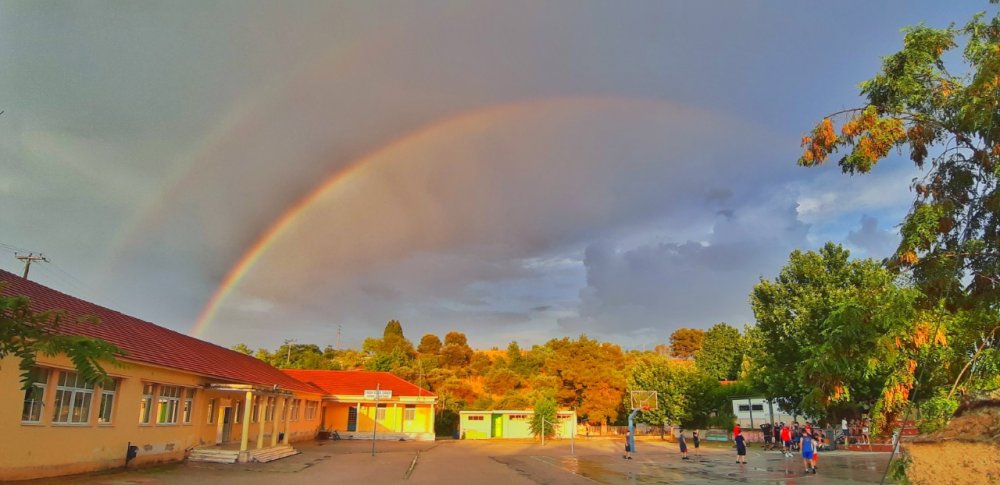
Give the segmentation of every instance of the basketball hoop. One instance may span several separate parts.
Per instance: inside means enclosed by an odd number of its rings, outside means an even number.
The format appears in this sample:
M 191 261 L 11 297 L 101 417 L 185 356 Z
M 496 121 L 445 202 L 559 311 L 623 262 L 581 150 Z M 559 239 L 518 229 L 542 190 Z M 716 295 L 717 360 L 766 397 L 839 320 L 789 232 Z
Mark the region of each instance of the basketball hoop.
M 634 411 L 640 411 L 647 412 L 651 410 L 657 410 L 658 408 L 657 391 L 637 390 L 629 390 L 630 404 L 630 409 Z

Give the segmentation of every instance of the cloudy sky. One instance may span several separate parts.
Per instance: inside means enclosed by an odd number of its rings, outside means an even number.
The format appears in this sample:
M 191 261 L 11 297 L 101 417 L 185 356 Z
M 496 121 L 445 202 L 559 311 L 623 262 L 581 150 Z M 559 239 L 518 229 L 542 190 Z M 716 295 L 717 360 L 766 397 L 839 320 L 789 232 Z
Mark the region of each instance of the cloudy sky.
M 387 319 L 400 319 L 409 338 L 461 329 L 474 347 L 539 344 L 552 337 L 585 334 L 636 349 L 664 342 L 676 327 L 753 322 L 747 295 L 759 277 L 774 277 L 794 248 L 811 249 L 832 239 L 861 257 L 885 258 L 897 243 L 896 226 L 912 201 L 908 182 L 919 173 L 898 156 L 864 177 L 843 176 L 837 167 L 797 168 L 799 137 L 826 113 L 859 104 L 856 85 L 876 72 L 882 56 L 901 48 L 901 27 L 921 22 L 940 27 L 991 7 L 986 2 L 892 1 L 439 2 L 70 2 L 0 1 L 0 169 L 0 269 L 20 272 L 14 251 L 41 251 L 52 261 L 31 266 L 31 280 L 219 344 L 275 347 L 285 340 L 336 345 L 339 325 L 343 347 L 381 333 Z

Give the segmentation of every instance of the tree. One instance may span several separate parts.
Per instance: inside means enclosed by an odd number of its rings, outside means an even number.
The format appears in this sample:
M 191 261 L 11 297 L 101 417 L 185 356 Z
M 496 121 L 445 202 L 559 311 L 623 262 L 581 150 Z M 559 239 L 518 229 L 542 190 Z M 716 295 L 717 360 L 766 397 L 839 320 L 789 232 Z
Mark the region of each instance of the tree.
M 555 426 L 558 426 L 556 403 L 552 398 L 544 398 L 537 401 L 534 406 L 534 413 L 530 425 L 532 433 L 536 436 L 550 437 L 555 435 L 556 431 Z
M 566 338 L 549 340 L 545 346 L 549 351 L 542 367 L 542 373 L 558 378 L 555 395 L 556 403 L 563 408 L 574 408 L 581 417 L 585 417 L 590 422 L 601 423 L 617 419 L 626 387 L 625 364 L 625 356 L 617 345 L 597 341 L 582 335 L 576 340 Z
M 719 380 L 736 380 L 739 375 L 744 353 L 744 343 L 739 330 L 725 323 L 720 323 L 713 326 L 705 333 L 702 346 L 694 355 L 695 361 L 698 367 L 709 375 Z
M 668 358 L 654 354 L 643 354 L 635 362 L 631 369 L 628 379 L 628 388 L 632 390 L 657 391 L 657 409 L 644 412 L 639 416 L 639 420 L 650 424 L 663 425 L 665 419 L 672 424 L 682 423 L 686 424 L 689 417 L 688 410 L 688 398 L 687 393 L 698 373 L 689 363 L 672 361 Z M 627 401 L 629 396 L 624 396 Z
M 66 315 L 65 311 L 55 310 L 40 312 L 32 310 L 29 298 L 22 296 L 6 296 L 2 294 L 6 284 L 0 281 L 0 361 L 9 356 L 18 357 L 22 388 L 27 392 L 33 389 L 35 374 L 33 370 L 37 363 L 37 355 L 52 356 L 64 353 L 70 360 L 79 374 L 87 383 L 99 383 L 107 380 L 108 376 L 101 362 L 121 366 L 116 356 L 123 355 L 122 351 L 114 345 L 103 340 L 80 336 L 59 334 L 60 326 Z M 81 318 L 79 322 L 97 325 L 101 322 L 95 317 L 89 316 Z
M 792 251 L 788 263 L 773 281 L 761 279 L 751 293 L 751 305 L 757 320 L 757 330 L 754 334 L 756 380 L 768 397 L 775 397 L 785 409 L 823 418 L 833 407 L 856 406 L 856 411 L 871 406 L 877 426 L 891 419 L 905 400 L 913 384 L 918 355 L 934 345 L 944 343 L 944 335 L 929 334 L 935 315 L 915 310 L 913 305 L 919 293 L 911 288 L 896 286 L 894 275 L 873 260 L 850 260 L 848 251 L 829 242 L 818 252 Z
M 442 365 L 453 368 L 463 367 L 469 363 L 472 357 L 473 352 L 467 343 L 465 334 L 457 331 L 453 331 L 446 334 L 445 343 L 441 350 L 441 355 Z
M 436 355 L 441 351 L 442 343 L 440 339 L 435 334 L 425 334 L 421 339 L 417 349 L 417 353 L 428 355 Z
M 246 344 L 242 343 L 238 343 L 231 348 L 233 350 L 244 354 L 250 356 L 254 353 Z
M 704 336 L 704 331 L 699 329 L 687 328 L 680 328 L 673 332 L 670 337 L 671 347 L 671 356 L 685 359 L 693 357 L 695 353 L 701 348 Z
M 884 58 L 880 72 L 860 86 L 866 104 L 826 116 L 802 141 L 804 152 L 797 162 L 804 166 L 820 165 L 838 152 L 838 164 L 846 174 L 868 173 L 895 149 L 906 151 L 911 161 L 927 173 L 912 183 L 915 201 L 900 227 L 901 241 L 889 263 L 893 269 L 907 273 L 924 295 L 917 303 L 925 311 L 941 306 L 950 313 L 952 358 L 949 367 L 966 370 L 954 376 L 953 390 L 964 379 L 975 389 L 995 390 L 998 384 L 989 371 L 1000 366 L 1000 216 L 1000 48 L 1000 13 L 989 18 L 979 13 L 963 26 L 937 29 L 921 25 L 906 29 L 902 50 Z M 948 55 L 961 48 L 961 57 Z

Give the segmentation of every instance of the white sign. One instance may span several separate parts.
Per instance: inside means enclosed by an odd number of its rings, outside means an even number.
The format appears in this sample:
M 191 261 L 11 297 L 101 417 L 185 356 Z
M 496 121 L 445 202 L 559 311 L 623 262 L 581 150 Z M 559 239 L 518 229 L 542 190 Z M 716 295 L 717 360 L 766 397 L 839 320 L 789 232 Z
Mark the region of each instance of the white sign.
M 392 390 L 364 390 L 364 397 L 367 399 L 390 399 L 392 396 Z

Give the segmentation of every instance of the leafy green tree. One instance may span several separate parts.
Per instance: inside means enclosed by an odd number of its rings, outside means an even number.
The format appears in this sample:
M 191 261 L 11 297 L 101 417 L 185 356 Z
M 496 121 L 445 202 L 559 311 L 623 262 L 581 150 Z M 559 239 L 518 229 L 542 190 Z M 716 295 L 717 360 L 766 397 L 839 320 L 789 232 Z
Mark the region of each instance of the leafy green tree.
M 846 174 L 867 173 L 895 150 L 905 151 L 912 162 L 926 174 L 913 182 L 914 204 L 901 225 L 901 241 L 889 265 L 908 274 L 925 296 L 916 303 L 926 311 L 942 306 L 954 315 L 949 333 L 952 360 L 947 367 L 966 370 L 954 376 L 953 390 L 964 380 L 969 391 L 997 389 L 995 379 L 985 372 L 1000 366 L 1000 276 L 1000 74 L 1000 14 L 977 14 L 962 27 L 933 28 L 922 25 L 906 29 L 902 50 L 884 58 L 880 72 L 860 86 L 865 105 L 835 113 L 823 119 L 802 141 L 804 152 L 797 163 L 806 166 L 820 165 L 839 153 L 838 164 Z
M 738 378 L 743 361 L 744 349 L 744 342 L 739 330 L 725 323 L 720 323 L 713 326 L 705 333 L 702 346 L 694 355 L 695 361 L 698 367 L 709 375 L 719 380 L 734 380 Z
M 762 280 L 752 290 L 751 303 L 757 322 L 758 335 L 753 343 L 762 346 L 755 355 L 756 380 L 769 397 L 777 397 L 783 408 L 821 417 L 832 407 L 871 406 L 878 424 L 891 419 L 905 401 L 913 384 L 918 355 L 942 340 L 944 335 L 928 335 L 934 315 L 915 311 L 914 303 L 919 294 L 915 289 L 896 286 L 894 275 L 873 260 L 850 260 L 848 251 L 830 242 L 818 252 L 795 251 L 774 281 Z
M 0 361 L 9 356 L 18 357 L 22 388 L 26 391 L 32 390 L 36 374 L 31 371 L 36 367 L 38 355 L 51 356 L 65 354 L 73 364 L 79 374 L 89 383 L 97 383 L 107 380 L 108 376 L 102 363 L 121 366 L 116 357 L 124 353 L 112 344 L 102 340 L 80 336 L 59 334 L 60 326 L 66 315 L 65 311 L 55 310 L 40 312 L 32 310 L 29 298 L 22 296 L 7 296 L 2 294 L 5 284 L 0 281 Z M 96 325 L 100 323 L 96 317 L 84 317 L 81 322 Z
M 688 363 L 674 361 L 669 358 L 651 353 L 640 355 L 632 366 L 628 380 L 628 389 L 633 390 L 657 391 L 658 408 L 643 412 L 638 416 L 638 420 L 660 426 L 666 421 L 673 425 L 680 423 L 687 424 L 689 420 L 689 402 L 688 391 L 698 375 L 697 370 Z M 625 396 L 626 401 L 630 398 Z
M 239 343 L 235 345 L 230 349 L 239 352 L 249 356 L 252 356 L 254 352 L 244 343 Z
M 671 352 L 672 357 L 685 359 L 693 357 L 698 350 L 702 347 L 704 336 L 704 331 L 699 329 L 689 328 L 679 328 L 671 334 L 670 338 Z
M 557 418 L 557 405 L 554 399 L 548 398 L 544 398 L 537 401 L 534 406 L 534 413 L 530 425 L 531 432 L 536 436 L 541 436 L 550 437 L 555 435 L 556 431 L 555 426 L 558 425 Z

